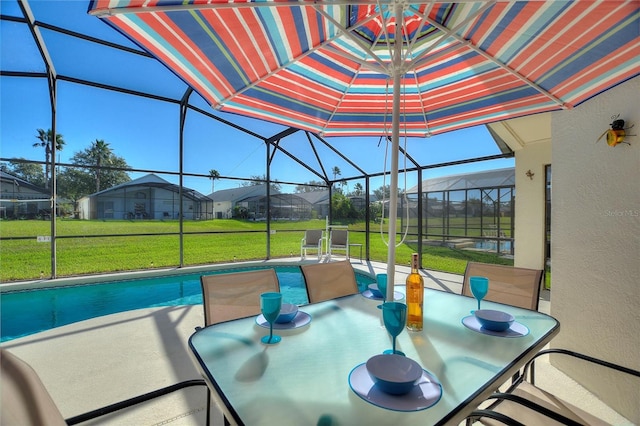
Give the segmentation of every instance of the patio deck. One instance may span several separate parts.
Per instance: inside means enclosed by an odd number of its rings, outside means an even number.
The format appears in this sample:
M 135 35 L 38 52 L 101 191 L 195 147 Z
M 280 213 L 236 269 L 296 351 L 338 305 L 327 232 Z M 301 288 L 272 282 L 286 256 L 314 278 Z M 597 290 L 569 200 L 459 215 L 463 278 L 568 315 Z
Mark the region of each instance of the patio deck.
M 180 381 L 199 377 L 191 359 L 187 342 L 195 327 L 203 324 L 203 311 L 201 305 L 142 309 L 92 319 L 7 342 L 3 346 L 30 363 L 39 374 L 65 418 Z M 205 425 L 206 393 L 202 387 L 197 387 L 184 390 L 140 406 L 103 417 L 93 424 L 134 425 Z M 544 359 L 536 364 L 538 384 L 613 425 L 631 424 L 571 379 L 553 367 Z M 434 271 L 425 271 L 425 286 L 458 294 L 461 290 L 462 276 Z M 361 264 L 356 261 L 353 267 L 375 273 L 385 272 L 386 265 L 374 262 Z M 549 291 L 545 291 L 540 302 L 540 312 L 550 313 Z M 408 267 L 397 266 L 396 282 L 403 282 L 409 271 Z M 212 425 L 223 425 L 221 415 L 212 410 Z

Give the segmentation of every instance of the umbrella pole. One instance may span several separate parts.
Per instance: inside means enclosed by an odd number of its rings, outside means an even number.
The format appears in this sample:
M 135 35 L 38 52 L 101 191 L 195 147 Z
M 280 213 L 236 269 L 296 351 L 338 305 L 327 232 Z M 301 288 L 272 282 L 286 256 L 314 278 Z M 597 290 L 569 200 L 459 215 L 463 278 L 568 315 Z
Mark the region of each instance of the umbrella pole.
M 389 204 L 388 249 L 387 270 L 388 279 L 386 300 L 394 301 L 394 288 L 396 240 L 398 181 L 399 144 L 400 114 L 400 97 L 401 93 L 402 61 L 402 37 L 401 26 L 396 18 L 394 55 L 392 68 L 393 72 L 392 137 L 391 173 Z M 402 6 L 397 4 L 395 10 L 395 17 L 402 16 Z

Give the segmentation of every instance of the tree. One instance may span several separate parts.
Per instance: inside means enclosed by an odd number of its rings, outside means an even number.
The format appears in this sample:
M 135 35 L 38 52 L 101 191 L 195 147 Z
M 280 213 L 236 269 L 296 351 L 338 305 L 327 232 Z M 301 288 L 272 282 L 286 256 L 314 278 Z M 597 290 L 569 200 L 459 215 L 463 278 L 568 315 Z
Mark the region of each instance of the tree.
M 213 194 L 215 191 L 215 180 L 219 179 L 220 175 L 218 171 L 214 169 L 210 169 L 209 172 L 209 179 L 211 179 L 212 185 L 211 189 L 212 207 L 212 218 L 215 218 L 215 203 L 213 203 Z
M 390 196 L 390 185 L 385 185 L 373 191 L 374 194 L 378 201 L 379 200 L 388 200 Z M 402 194 L 403 192 L 404 191 L 400 188 L 398 188 L 398 195 Z
M 46 182 L 42 167 L 40 164 L 32 163 L 25 161 L 13 161 L 9 160 L 8 164 L 3 163 L 1 169 L 34 185 L 45 187 L 46 186 Z
M 94 177 L 91 173 L 86 172 L 85 170 L 73 167 L 65 167 L 58 175 L 57 186 L 59 194 L 73 203 L 73 209 L 75 213 L 77 210 L 77 201 L 81 198 L 92 193 L 95 186 Z
M 364 194 L 364 192 L 362 184 L 358 182 L 354 186 L 353 195 L 360 196 Z
M 337 220 L 347 220 L 356 219 L 359 217 L 359 213 L 352 204 L 350 199 L 341 193 L 336 193 L 332 195 L 331 203 L 332 213 L 332 219 Z
M 111 158 L 113 153 L 108 143 L 103 140 L 96 139 L 95 141 L 91 143 L 91 147 L 86 151 L 87 157 L 92 160 L 95 165 L 95 172 L 96 192 L 99 192 L 101 188 L 101 168 L 103 164 L 110 164 Z
M 215 192 L 214 185 L 216 180 L 220 178 L 220 174 L 217 170 L 213 169 L 209 170 L 209 179 L 211 179 L 212 183 L 212 188 L 211 193 Z
M 33 147 L 41 147 L 45 149 L 45 187 L 48 188 L 49 186 L 50 172 L 51 158 L 52 150 L 51 145 L 53 141 L 53 136 L 51 128 L 46 131 L 42 129 L 37 129 L 38 135 L 36 136 L 40 141 L 33 144 Z M 59 151 L 63 149 L 65 142 L 61 134 L 55 134 L 55 149 Z
M 96 150 L 96 143 L 92 143 L 91 147 L 75 153 L 71 159 L 74 166 L 64 168 L 59 174 L 59 194 L 75 202 L 79 199 L 94 192 L 94 188 L 98 187 L 97 181 L 99 169 L 99 187 L 103 188 L 107 188 L 127 182 L 131 180 L 127 173 L 123 170 L 130 168 L 124 159 L 114 154 L 107 144 L 108 152 L 103 155 L 99 154 L 104 148 L 99 146 Z M 96 163 L 100 160 L 100 166 Z M 105 163 L 108 167 L 104 167 Z
M 298 193 L 303 193 L 319 191 L 323 191 L 327 188 L 325 183 L 321 181 L 318 181 L 312 180 L 305 183 L 307 184 L 304 185 L 297 185 L 295 188 L 295 192 Z
M 251 175 L 249 180 L 242 183 L 241 186 L 245 187 L 261 185 L 265 183 L 267 179 L 265 174 L 261 176 L 255 175 Z M 270 185 L 271 191 L 280 192 L 281 186 L 276 180 L 272 180 Z
M 336 177 L 341 175 L 341 171 L 339 167 L 338 166 L 334 166 L 332 169 L 333 177 L 335 181 L 338 178 Z
M 338 176 L 342 175 L 341 174 L 341 171 L 339 167 L 338 166 L 334 166 L 332 169 L 333 177 L 334 181 L 336 181 Z M 338 193 L 338 189 L 336 185 L 335 189 Z

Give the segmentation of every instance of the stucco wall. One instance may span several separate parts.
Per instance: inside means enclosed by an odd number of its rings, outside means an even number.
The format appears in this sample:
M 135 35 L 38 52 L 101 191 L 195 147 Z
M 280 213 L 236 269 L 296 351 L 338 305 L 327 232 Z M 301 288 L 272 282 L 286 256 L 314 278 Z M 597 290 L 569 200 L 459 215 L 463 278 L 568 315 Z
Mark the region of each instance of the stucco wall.
M 629 124 L 636 124 L 629 133 L 640 134 L 640 76 L 570 110 L 553 113 L 552 118 L 552 287 L 551 314 L 561 322 L 561 333 L 551 344 L 583 352 L 640 370 L 640 136 L 628 137 L 630 144 L 610 147 L 602 140 L 596 144 L 597 139 L 609 126 L 612 115 L 618 114 Z M 625 382 L 621 376 L 583 363 L 566 362 L 558 357 L 552 362 L 636 424 L 640 424 L 640 387 L 637 379 Z
M 544 269 L 545 217 L 545 165 L 551 164 L 551 140 L 547 140 L 529 144 L 520 150 L 516 151 L 516 168 L 515 172 L 516 184 L 515 242 L 514 258 L 514 266 L 536 269 Z M 527 176 L 529 169 L 533 174 L 532 179 Z

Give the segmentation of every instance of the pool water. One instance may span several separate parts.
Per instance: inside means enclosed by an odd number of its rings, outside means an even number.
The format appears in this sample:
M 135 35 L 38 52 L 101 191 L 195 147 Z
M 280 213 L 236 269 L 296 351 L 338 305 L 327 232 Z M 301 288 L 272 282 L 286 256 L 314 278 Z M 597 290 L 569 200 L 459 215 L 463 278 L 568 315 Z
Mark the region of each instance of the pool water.
M 153 307 L 202 304 L 200 276 L 205 275 L 260 269 L 255 267 L 222 270 L 200 273 L 118 281 L 109 283 L 81 285 L 9 292 L 2 293 L 0 299 L 0 343 L 57 327 L 92 318 L 124 311 Z M 304 280 L 299 266 L 275 266 L 284 302 L 301 305 L 308 303 Z M 367 275 L 356 272 L 356 277 L 361 291 L 365 290 L 368 284 L 376 281 Z
M 475 243 L 475 248 L 480 249 L 492 251 L 497 251 L 497 245 L 495 240 L 484 240 Z M 511 241 L 500 241 L 500 252 L 502 253 L 506 252 L 507 253 L 511 252 Z

